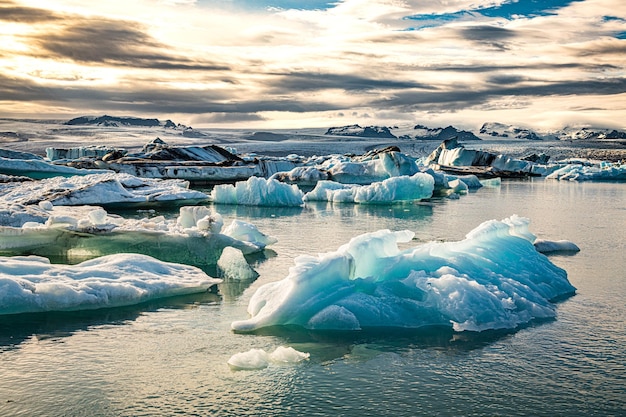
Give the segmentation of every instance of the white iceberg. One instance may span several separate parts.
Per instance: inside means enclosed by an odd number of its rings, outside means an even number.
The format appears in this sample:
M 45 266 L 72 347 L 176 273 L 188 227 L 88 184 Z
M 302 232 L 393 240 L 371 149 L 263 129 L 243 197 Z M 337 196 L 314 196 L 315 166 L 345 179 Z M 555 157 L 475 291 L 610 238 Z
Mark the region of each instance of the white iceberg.
M 432 242 L 400 250 L 398 244 L 407 245 L 414 236 L 413 232 L 384 230 L 355 237 L 336 251 L 316 256 L 299 256 L 286 279 L 261 286 L 251 298 L 248 307 L 250 319 L 232 322 L 231 328 L 237 332 L 250 332 L 270 326 L 299 326 L 307 329 L 352 331 L 373 328 L 420 328 L 428 326 L 449 326 L 458 331 L 481 331 L 491 329 L 512 329 L 536 319 L 554 318 L 556 314 L 553 300 L 575 293 L 575 289 L 568 281 L 566 272 L 537 251 L 532 243 L 536 239 L 528 230 L 529 219 L 513 216 L 502 221 L 487 221 L 469 233 L 463 241 L 442 243 Z
M 267 368 L 271 363 L 287 365 L 288 364 L 296 364 L 308 359 L 311 354 L 298 351 L 291 347 L 278 346 L 273 353 L 269 353 L 262 349 L 252 349 L 246 352 L 241 352 L 234 355 L 227 362 L 231 369 L 236 370 L 257 370 Z
M 389 178 L 385 180 L 367 185 L 360 185 L 342 184 L 330 181 L 320 181 L 313 190 L 305 194 L 304 201 L 327 201 L 332 202 L 372 204 L 391 203 L 414 201 L 420 200 L 432 197 L 434 188 L 434 180 L 432 176 L 424 173 L 418 173 L 411 176 L 400 176 Z
M 0 184 L 0 207 L 14 204 L 33 205 L 45 200 L 56 206 L 61 205 L 131 205 L 135 206 L 162 203 L 183 202 L 187 203 L 204 201 L 208 200 L 208 196 L 201 192 L 189 189 L 189 183 L 181 180 L 161 180 L 140 178 L 126 174 L 109 173 L 103 174 L 96 174 L 81 176 L 75 176 L 67 178 L 59 177 L 30 182 Z
M 210 195 L 212 202 L 218 204 L 248 205 L 255 206 L 301 206 L 303 203 L 303 192 L 295 185 L 282 183 L 275 179 L 266 179 L 258 177 L 251 177 L 246 181 L 242 181 L 238 182 L 233 185 L 228 184 L 216 185 L 213 189 Z
M 118 254 L 90 260 L 76 265 L 62 265 L 52 264 L 45 258 L 33 256 L 25 257 L 0 257 L 0 315 L 39 312 L 88 310 L 132 305 L 164 297 L 204 292 L 221 281 L 207 275 L 199 269 L 191 266 L 161 262 L 148 256 L 135 254 Z

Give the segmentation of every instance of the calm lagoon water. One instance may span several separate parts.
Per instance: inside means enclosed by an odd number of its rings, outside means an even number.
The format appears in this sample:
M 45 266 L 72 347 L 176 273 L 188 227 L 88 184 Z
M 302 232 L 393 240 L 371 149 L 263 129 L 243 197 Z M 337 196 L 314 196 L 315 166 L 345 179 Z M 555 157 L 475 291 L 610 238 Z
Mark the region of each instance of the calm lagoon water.
M 222 283 L 219 292 L 165 300 L 136 307 L 84 313 L 15 316 L 0 320 L 0 416 L 317 416 L 626 416 L 626 184 L 605 183 L 563 183 L 541 180 L 505 181 L 500 188 L 484 188 L 456 200 L 439 200 L 399 206 L 309 205 L 301 209 L 217 207 L 227 221 L 236 217 L 254 224 L 280 241 L 254 266 L 261 275 L 256 281 Z M 247 317 L 246 308 L 249 298 L 260 285 L 285 277 L 296 255 L 332 251 L 355 235 L 385 228 L 414 230 L 418 241 L 458 240 L 484 220 L 504 218 L 514 214 L 531 218 L 531 231 L 541 238 L 573 240 L 582 249 L 579 254 L 551 256 L 552 261 L 566 270 L 572 283 L 578 290 L 576 295 L 558 303 L 557 320 L 535 323 L 516 331 L 454 334 L 450 331 L 348 335 L 318 334 L 289 330 L 276 334 L 241 335 L 230 332 L 230 322 Z M 259 371 L 231 371 L 226 362 L 233 354 L 259 348 L 271 351 L 282 344 L 311 354 L 309 362 L 287 366 L 272 365 Z

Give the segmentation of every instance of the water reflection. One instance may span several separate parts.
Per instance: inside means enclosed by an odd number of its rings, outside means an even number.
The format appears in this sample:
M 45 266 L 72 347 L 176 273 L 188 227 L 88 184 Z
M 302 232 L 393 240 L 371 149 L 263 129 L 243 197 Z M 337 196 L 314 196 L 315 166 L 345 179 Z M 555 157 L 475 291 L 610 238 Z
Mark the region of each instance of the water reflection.
M 418 329 L 394 329 L 390 328 L 368 329 L 353 332 L 337 331 L 311 331 L 298 327 L 290 326 L 272 327 L 258 330 L 253 334 L 257 336 L 276 337 L 282 339 L 285 345 L 291 346 L 298 350 L 310 353 L 312 362 L 324 363 L 341 359 L 360 360 L 359 356 L 365 346 L 371 354 L 363 360 L 370 360 L 371 356 L 383 353 L 400 353 L 416 349 L 441 351 L 452 355 L 463 354 L 474 350 L 481 349 L 512 336 L 519 331 L 525 328 L 537 326 L 554 320 L 537 320 L 529 324 L 513 329 L 491 330 L 479 332 L 454 332 L 451 327 L 435 326 Z
M 0 351 L 18 348 L 20 344 L 34 337 L 39 340 L 50 339 L 60 339 L 71 336 L 76 332 L 89 330 L 95 327 L 105 325 L 125 325 L 134 321 L 146 312 L 156 312 L 162 309 L 186 309 L 195 308 L 199 305 L 215 304 L 221 302 L 221 296 L 215 292 L 202 293 L 172 297 L 150 301 L 132 306 L 93 310 L 84 310 L 72 312 L 60 312 L 30 313 L 0 316 Z

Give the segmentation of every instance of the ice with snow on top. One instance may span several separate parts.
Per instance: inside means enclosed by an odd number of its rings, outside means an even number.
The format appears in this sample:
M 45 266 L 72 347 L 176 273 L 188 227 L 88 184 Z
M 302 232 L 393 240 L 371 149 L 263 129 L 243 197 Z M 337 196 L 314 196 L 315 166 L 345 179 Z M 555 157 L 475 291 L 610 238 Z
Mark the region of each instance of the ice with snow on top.
M 123 252 L 134 252 L 152 256 L 163 261 L 184 262 L 196 266 L 215 265 L 225 248 L 230 247 L 236 248 L 246 255 L 262 251 L 267 246 L 275 243 L 276 239 L 261 232 L 252 224 L 235 219 L 228 227 L 223 230 L 224 221 L 221 215 L 204 206 L 185 206 L 180 208 L 178 218 L 169 220 L 162 216 L 157 216 L 140 219 L 126 219 L 116 215 L 108 214 L 102 207 L 54 207 L 48 202 L 41 202 L 40 209 L 49 215 L 41 222 L 31 221 L 15 226 L 0 226 L 0 252 L 7 254 L 19 254 L 32 253 L 42 256 L 62 256 L 68 259 L 81 260 L 93 257 Z
M 249 205 L 254 206 L 299 206 L 303 205 L 303 192 L 295 185 L 282 183 L 275 179 L 266 179 L 258 177 L 251 177 L 246 181 L 240 181 L 232 185 L 228 184 L 216 185 L 210 193 L 211 202 L 218 204 Z
M 271 354 L 262 349 L 252 349 L 246 352 L 240 352 L 232 356 L 227 362 L 232 370 L 257 370 L 267 368 L 271 363 L 283 365 L 296 364 L 308 359 L 311 354 L 298 351 L 291 347 L 278 346 Z
M 118 254 L 98 258 L 75 265 L 64 265 L 52 264 L 45 258 L 33 256 L 23 257 L 0 257 L 0 315 L 55 311 L 71 311 L 128 306 L 159 298 L 203 292 L 222 281 L 207 275 L 201 270 L 192 266 L 162 262 L 148 256 L 136 254 Z
M 529 219 L 513 216 L 501 221 L 492 220 L 483 223 L 458 242 L 431 242 L 400 250 L 398 244 L 407 246 L 415 234 L 407 230 L 395 232 L 384 230 L 357 236 L 334 252 L 313 256 L 298 256 L 286 279 L 261 286 L 251 297 L 248 307 L 249 319 L 233 322 L 231 326 L 235 332 L 250 332 L 271 326 L 300 326 L 307 329 L 352 331 L 370 328 L 421 328 L 427 326 L 449 326 L 458 331 L 482 331 L 492 329 L 512 329 L 536 319 L 554 318 L 556 314 L 555 300 L 574 293 L 575 289 L 568 281 L 566 272 L 553 264 L 533 247 L 534 236 L 528 229 Z
M 415 201 L 432 197 L 434 186 L 434 180 L 432 176 L 424 173 L 418 173 L 412 176 L 400 176 L 389 178 L 385 180 L 367 185 L 360 185 L 342 184 L 330 181 L 320 181 L 313 190 L 305 194 L 304 201 L 323 201 L 347 203 L 374 204 L 384 204 L 400 202 Z
M 0 188 L 1 193 L 0 206 L 14 204 L 21 204 L 25 205 L 34 204 L 44 200 L 49 201 L 54 205 L 135 205 L 178 202 L 196 202 L 208 200 L 208 196 L 201 192 L 189 189 L 189 183 L 181 180 L 161 180 L 140 178 L 126 174 L 110 173 L 68 177 L 58 177 L 31 182 L 2 184 Z

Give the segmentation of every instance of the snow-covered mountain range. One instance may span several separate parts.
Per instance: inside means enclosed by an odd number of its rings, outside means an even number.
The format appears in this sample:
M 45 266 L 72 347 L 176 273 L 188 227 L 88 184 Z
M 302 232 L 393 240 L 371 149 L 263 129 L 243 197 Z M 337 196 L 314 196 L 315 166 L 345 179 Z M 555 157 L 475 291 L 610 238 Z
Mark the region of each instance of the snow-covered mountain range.
M 546 140 L 617 140 L 626 139 L 626 131 L 606 128 L 576 127 L 567 127 L 552 131 L 539 131 L 524 127 L 495 122 L 486 122 L 476 133 L 466 130 L 461 130 L 453 126 L 441 127 L 430 127 L 420 124 L 415 125 L 412 129 L 405 128 L 378 126 L 368 126 L 362 127 L 357 124 L 330 128 L 326 131 L 326 135 L 377 138 L 387 138 L 429 140 L 441 141 L 455 137 L 461 141 L 466 141 L 497 138 L 498 139 L 527 140 L 535 141 Z

